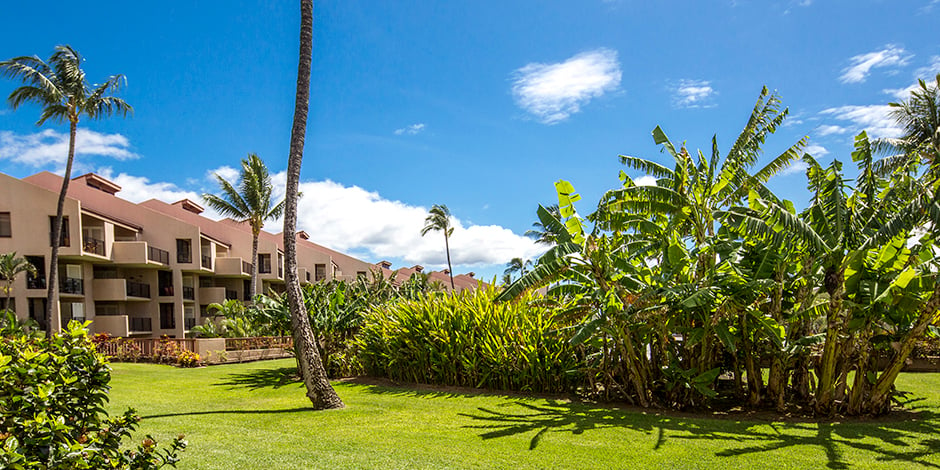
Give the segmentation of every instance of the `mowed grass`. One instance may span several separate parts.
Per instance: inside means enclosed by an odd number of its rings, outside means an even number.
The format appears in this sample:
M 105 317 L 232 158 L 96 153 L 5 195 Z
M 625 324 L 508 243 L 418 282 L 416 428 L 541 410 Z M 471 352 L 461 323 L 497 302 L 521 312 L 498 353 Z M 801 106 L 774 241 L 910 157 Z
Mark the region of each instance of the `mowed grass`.
M 913 393 L 912 412 L 886 419 L 819 423 L 762 419 L 707 418 L 671 413 L 654 413 L 560 400 L 457 391 L 338 382 L 333 384 L 348 407 L 341 410 L 311 411 L 301 384 L 293 380 L 293 359 L 189 369 L 147 364 L 113 363 L 111 413 L 133 406 L 143 417 L 138 438 L 148 433 L 165 442 L 183 432 L 190 443 L 178 468 L 186 469 L 459 468 L 649 468 L 653 469 L 830 468 L 886 469 L 937 468 L 940 462 L 940 374 L 904 374 L 899 381 L 900 388 Z

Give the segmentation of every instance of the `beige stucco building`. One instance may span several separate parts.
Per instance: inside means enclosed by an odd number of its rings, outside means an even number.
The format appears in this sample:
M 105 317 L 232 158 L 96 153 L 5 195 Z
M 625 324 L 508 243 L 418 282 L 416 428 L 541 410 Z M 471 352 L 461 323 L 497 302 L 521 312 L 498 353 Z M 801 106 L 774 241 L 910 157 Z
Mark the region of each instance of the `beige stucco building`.
M 205 321 L 208 305 L 230 299 L 249 300 L 252 238 L 249 226 L 227 219 L 216 221 L 200 215 L 204 208 L 194 201 L 184 200 L 170 204 L 154 199 L 138 204 L 119 198 L 120 186 L 91 172 L 71 180 L 64 210 L 65 221 L 59 254 L 59 299 L 50 325 L 55 331 L 70 320 L 92 320 L 92 331 L 119 336 L 160 336 L 183 337 L 190 328 Z M 13 284 L 12 305 L 18 317 L 43 321 L 46 303 L 46 279 L 50 262 L 51 228 L 62 178 L 44 171 L 21 180 L 0 173 L 0 253 L 16 252 L 38 268 L 37 276 L 19 275 Z M 369 275 L 377 266 L 309 242 L 306 232 L 297 233 L 298 273 L 302 283 Z M 284 290 L 283 236 L 262 231 L 259 243 L 259 288 L 263 292 Z

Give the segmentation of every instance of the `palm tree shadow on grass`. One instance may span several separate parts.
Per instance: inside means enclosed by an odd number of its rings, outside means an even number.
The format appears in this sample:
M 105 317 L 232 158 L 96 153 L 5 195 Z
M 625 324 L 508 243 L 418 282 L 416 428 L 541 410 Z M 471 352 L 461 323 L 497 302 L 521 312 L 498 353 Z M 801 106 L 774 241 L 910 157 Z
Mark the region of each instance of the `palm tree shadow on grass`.
M 265 388 L 271 388 L 276 389 L 295 384 L 302 387 L 302 381 L 297 372 L 296 367 L 282 367 L 271 369 L 255 369 L 242 373 L 238 373 L 227 375 L 224 381 L 213 384 L 217 386 L 226 386 L 230 389 L 242 388 L 246 388 L 253 391 Z
M 627 429 L 653 436 L 652 451 L 658 451 L 674 439 L 728 441 L 729 447 L 714 454 L 720 457 L 732 457 L 790 448 L 819 448 L 826 454 L 828 468 L 841 469 L 852 467 L 843 457 L 844 449 L 851 448 L 877 454 L 876 460 L 904 462 L 925 468 L 940 468 L 935 459 L 926 460 L 940 450 L 940 438 L 924 438 L 923 435 L 936 435 L 940 430 L 940 415 L 927 410 L 918 411 L 916 419 L 840 423 L 836 422 L 791 422 L 781 423 L 765 422 L 766 426 L 754 428 L 761 421 L 739 421 L 732 419 L 681 417 L 616 409 L 577 403 L 569 403 L 549 400 L 544 406 L 521 401 L 507 404 L 513 410 L 508 411 L 479 407 L 477 413 L 461 415 L 476 422 L 465 427 L 479 429 L 483 440 L 532 433 L 528 449 L 535 450 L 542 439 L 551 433 L 583 434 L 592 430 L 615 427 Z

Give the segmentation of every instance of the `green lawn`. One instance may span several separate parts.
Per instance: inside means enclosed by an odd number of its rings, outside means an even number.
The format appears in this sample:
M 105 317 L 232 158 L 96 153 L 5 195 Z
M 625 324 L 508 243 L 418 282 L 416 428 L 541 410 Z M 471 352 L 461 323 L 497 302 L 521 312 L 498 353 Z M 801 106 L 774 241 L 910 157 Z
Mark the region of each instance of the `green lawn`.
M 114 364 L 111 413 L 133 405 L 144 418 L 139 429 L 164 441 L 179 433 L 185 433 L 190 444 L 179 467 L 184 469 L 437 468 L 705 468 L 874 468 L 940 468 L 940 391 L 940 374 L 906 374 L 899 381 L 901 388 L 914 393 L 913 418 L 825 424 L 669 416 L 554 400 L 483 394 L 455 393 L 349 383 L 335 383 L 347 409 L 322 412 L 309 411 L 301 384 L 291 381 L 292 359 L 191 369 L 145 364 Z

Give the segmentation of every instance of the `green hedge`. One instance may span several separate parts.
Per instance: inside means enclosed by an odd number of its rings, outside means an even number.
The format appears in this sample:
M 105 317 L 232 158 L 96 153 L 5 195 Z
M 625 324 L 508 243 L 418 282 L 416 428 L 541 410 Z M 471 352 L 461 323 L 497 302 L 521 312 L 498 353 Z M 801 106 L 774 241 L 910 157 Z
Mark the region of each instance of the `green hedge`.
M 454 294 L 429 295 L 418 300 L 393 302 L 366 313 L 356 340 L 362 365 L 369 374 L 401 381 L 510 390 L 541 392 L 569 391 L 580 382 L 579 364 L 574 349 L 557 329 L 561 327 L 539 294 L 527 294 L 515 302 L 497 303 L 493 301 L 498 292 L 492 287 Z

